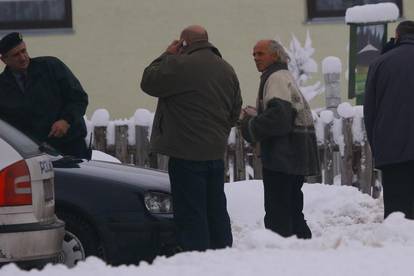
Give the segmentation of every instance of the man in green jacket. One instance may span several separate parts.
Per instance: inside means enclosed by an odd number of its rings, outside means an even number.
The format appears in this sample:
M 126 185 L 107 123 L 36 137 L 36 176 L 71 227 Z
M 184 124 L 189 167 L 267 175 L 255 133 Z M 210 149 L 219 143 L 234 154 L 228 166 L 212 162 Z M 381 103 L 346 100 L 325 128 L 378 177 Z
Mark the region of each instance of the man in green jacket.
M 46 142 L 65 155 L 70 155 L 80 158 L 90 158 L 90 154 L 84 139 L 87 132 L 83 117 L 88 104 L 88 97 L 78 80 L 64 63 L 54 57 L 45 57 L 29 58 L 26 45 L 20 33 L 14 32 L 6 35 L 0 41 L 0 48 L 1 60 L 7 65 L 0 75 L 0 118 L 10 123 L 39 142 Z
M 239 117 L 242 101 L 237 77 L 233 69 L 221 56 L 218 50 L 209 42 L 206 30 L 200 26 L 190 26 L 182 31 L 180 39 L 172 42 L 165 52 L 145 69 L 140 86 L 145 93 L 158 98 L 158 103 L 151 135 L 151 151 L 169 156 L 169 173 L 173 196 L 174 216 L 178 229 L 178 240 L 183 250 L 202 250 L 232 246 L 232 238 L 230 222 L 226 207 L 226 198 L 224 192 L 224 154 L 230 129 L 234 126 Z

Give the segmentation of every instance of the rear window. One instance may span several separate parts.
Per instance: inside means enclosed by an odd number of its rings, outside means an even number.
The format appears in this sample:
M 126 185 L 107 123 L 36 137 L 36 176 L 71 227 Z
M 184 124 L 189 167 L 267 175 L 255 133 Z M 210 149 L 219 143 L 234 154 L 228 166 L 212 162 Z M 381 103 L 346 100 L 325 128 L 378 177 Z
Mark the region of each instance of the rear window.
M 36 143 L 23 133 L 7 123 L 1 120 L 0 121 L 0 137 L 10 144 L 15 150 L 21 154 L 23 158 L 27 158 L 33 156 L 41 154 L 39 147 Z

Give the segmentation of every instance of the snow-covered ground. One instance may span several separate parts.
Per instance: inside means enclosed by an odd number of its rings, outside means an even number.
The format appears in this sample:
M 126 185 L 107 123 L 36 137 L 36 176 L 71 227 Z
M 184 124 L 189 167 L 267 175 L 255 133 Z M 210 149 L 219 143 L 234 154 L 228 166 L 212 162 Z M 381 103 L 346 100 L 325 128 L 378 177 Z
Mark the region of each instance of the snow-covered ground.
M 86 275 L 132 275 L 204 276 L 209 275 L 237 276 L 252 275 L 360 275 L 414 275 L 412 260 L 414 256 L 414 221 L 405 220 L 400 213 L 393 214 L 384 222 L 382 218 L 382 199 L 375 200 L 351 187 L 306 184 L 303 189 L 305 196 L 305 214 L 314 237 L 310 240 L 285 239 L 263 228 L 263 191 L 261 181 L 244 181 L 226 184 L 226 191 L 228 198 L 228 207 L 232 222 L 234 238 L 234 247 L 230 249 L 203 252 L 182 253 L 169 258 L 159 257 L 152 264 L 142 263 L 138 266 L 109 267 L 97 258 L 89 258 L 72 269 L 68 269 L 62 265 L 49 265 L 41 271 L 34 270 L 28 272 L 19 270 L 15 265 L 8 265 L 0 269 L 0 276 L 37 275 L 58 276 L 73 275 L 81 276 Z

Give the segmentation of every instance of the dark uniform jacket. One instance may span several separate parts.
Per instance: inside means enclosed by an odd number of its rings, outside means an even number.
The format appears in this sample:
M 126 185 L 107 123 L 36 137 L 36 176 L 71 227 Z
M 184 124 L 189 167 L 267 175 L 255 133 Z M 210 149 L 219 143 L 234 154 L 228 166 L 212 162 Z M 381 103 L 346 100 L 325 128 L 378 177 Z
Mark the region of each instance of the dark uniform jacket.
M 159 98 L 151 135 L 151 151 L 181 159 L 201 161 L 223 159 L 228 137 L 231 127 L 235 125 L 240 113 L 242 101 L 237 77 L 231 66 L 223 60 L 217 49 L 211 44 L 207 42 L 197 42 L 186 48 L 182 54 L 176 55 L 164 54 L 151 63 L 145 70 L 142 78 L 141 85 L 142 90 L 152 96 Z
M 414 160 L 414 36 L 410 35 L 405 35 L 399 41 L 398 46 L 376 59 L 370 66 L 367 78 L 364 105 L 364 120 L 368 139 L 371 146 L 375 161 L 375 166 L 380 167 L 384 165 L 399 163 L 407 161 Z
M 77 79 L 66 65 L 58 59 L 54 57 L 38 57 L 30 60 L 27 76 L 28 81 L 24 92 L 19 86 L 14 75 L 8 67 L 0 74 L 0 118 L 8 122 L 27 134 L 41 142 L 47 142 L 59 149 L 60 145 L 69 143 L 75 139 L 86 136 L 86 127 L 83 117 L 88 104 L 88 97 Z M 52 138 L 48 139 L 48 135 L 51 129 L 52 124 L 61 119 L 66 120 L 70 125 L 67 135 L 61 138 Z
M 268 68 L 262 75 L 257 104 L 258 115 L 254 117 L 247 116 L 243 119 L 241 124 L 243 137 L 249 142 L 255 143 L 260 141 L 260 154 L 263 166 L 266 169 L 292 175 L 296 175 L 307 176 L 320 174 L 320 163 L 318 154 L 316 138 L 311 111 L 308 104 L 298 88 L 293 77 L 289 71 L 286 64 L 280 63 L 275 63 Z

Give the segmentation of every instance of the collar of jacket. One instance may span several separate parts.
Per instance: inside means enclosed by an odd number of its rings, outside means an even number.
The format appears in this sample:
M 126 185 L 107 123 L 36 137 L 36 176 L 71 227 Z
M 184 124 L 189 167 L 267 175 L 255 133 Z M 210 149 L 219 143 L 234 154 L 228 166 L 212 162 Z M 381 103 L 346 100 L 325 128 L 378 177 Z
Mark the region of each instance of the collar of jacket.
M 182 54 L 186 54 L 189 55 L 194 52 L 204 49 L 209 49 L 215 54 L 220 57 L 222 57 L 222 56 L 218 49 L 208 41 L 199 41 L 201 42 L 196 42 L 188 46 L 182 53 Z
M 37 76 L 42 74 L 43 73 L 39 70 L 38 66 L 35 66 L 36 60 L 30 58 L 30 62 L 28 67 L 27 70 L 27 75 L 30 76 Z M 9 66 L 6 66 L 4 70 L 4 72 L 7 77 L 8 78 L 14 80 L 14 76 L 12 71 Z
M 401 36 L 402 37 L 398 40 L 398 44 L 414 44 L 414 34 L 408 34 Z
M 260 81 L 259 92 L 258 98 L 260 103 L 263 101 L 264 86 L 268 78 L 275 72 L 281 70 L 288 70 L 288 67 L 286 63 L 278 62 L 274 62 L 276 63 L 271 64 L 262 74 L 260 77 Z M 258 106 L 258 113 L 260 114 L 264 111 L 264 107 L 260 104 Z
M 260 78 L 261 78 L 261 83 L 262 81 L 266 82 L 270 75 L 277 71 L 282 70 L 288 70 L 288 67 L 286 63 L 278 62 L 274 62 L 276 63 L 271 64 L 262 74 Z
M 4 73 L 8 80 L 9 79 L 14 80 L 15 78 L 13 74 L 13 72 L 9 66 L 6 66 L 4 70 Z
M 2 78 L 4 82 L 10 83 L 17 88 L 19 89 L 17 90 L 21 90 L 17 82 L 16 78 L 13 73 L 9 66 L 6 66 L 2 74 Z

